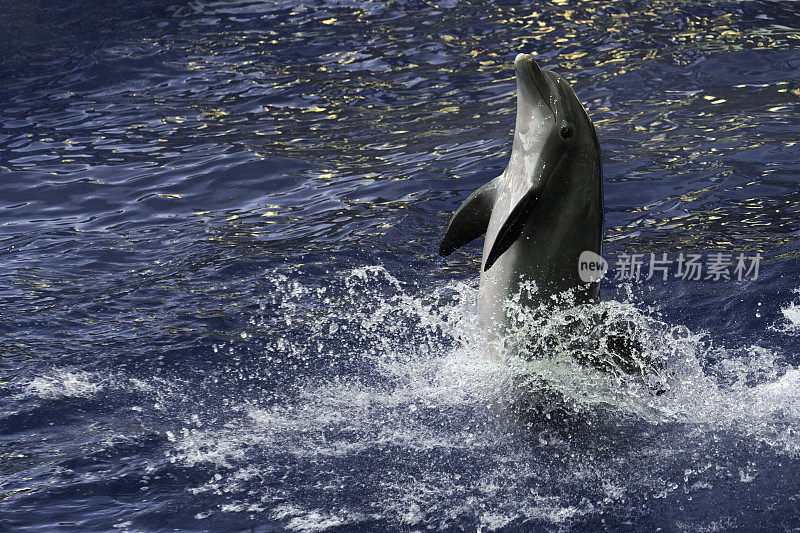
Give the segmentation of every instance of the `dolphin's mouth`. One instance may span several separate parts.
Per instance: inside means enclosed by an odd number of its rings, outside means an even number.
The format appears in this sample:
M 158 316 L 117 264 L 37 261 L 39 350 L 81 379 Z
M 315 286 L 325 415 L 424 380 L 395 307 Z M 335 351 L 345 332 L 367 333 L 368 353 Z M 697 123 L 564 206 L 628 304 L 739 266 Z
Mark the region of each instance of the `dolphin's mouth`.
M 521 54 L 517 55 L 514 61 L 514 65 L 517 77 L 518 89 L 518 98 L 528 100 L 532 103 L 544 103 L 555 116 L 555 112 L 551 99 L 551 95 L 550 84 L 547 75 L 539 66 L 531 54 Z

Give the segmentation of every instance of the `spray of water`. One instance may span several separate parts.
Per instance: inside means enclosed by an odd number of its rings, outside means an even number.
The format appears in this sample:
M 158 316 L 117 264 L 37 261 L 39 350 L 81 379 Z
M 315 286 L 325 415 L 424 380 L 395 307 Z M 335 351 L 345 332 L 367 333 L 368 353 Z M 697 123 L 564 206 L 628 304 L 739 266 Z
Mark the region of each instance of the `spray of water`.
M 150 425 L 164 427 L 167 467 L 192 470 L 205 479 L 189 490 L 208 504 L 194 516 L 200 521 L 219 512 L 246 513 L 296 531 L 320 531 L 345 525 L 446 529 L 454 526 L 490 530 L 510 526 L 562 528 L 622 509 L 632 514 L 656 499 L 688 497 L 710 489 L 723 478 L 747 484 L 759 475 L 748 459 L 732 460 L 729 447 L 766 447 L 773 453 L 794 457 L 800 450 L 800 438 L 794 430 L 800 418 L 800 369 L 781 363 L 780 354 L 762 346 L 718 347 L 709 334 L 665 321 L 634 298 L 569 308 L 566 302 L 540 309 L 526 308 L 511 298 L 507 309 L 513 319 L 503 357 L 485 357 L 476 316 L 477 287 L 456 281 L 427 289 L 403 284 L 383 267 L 371 266 L 331 276 L 325 286 L 300 280 L 315 279 L 289 273 L 270 274 L 258 308 L 237 340 L 213 347 L 208 357 L 226 363 L 189 391 L 180 379 L 153 381 L 149 388 L 137 387 L 138 394 L 153 396 L 136 407 Z M 87 397 L 109 389 L 86 374 L 52 374 L 32 381 L 21 394 L 52 396 L 58 375 L 64 375 L 67 393 Z

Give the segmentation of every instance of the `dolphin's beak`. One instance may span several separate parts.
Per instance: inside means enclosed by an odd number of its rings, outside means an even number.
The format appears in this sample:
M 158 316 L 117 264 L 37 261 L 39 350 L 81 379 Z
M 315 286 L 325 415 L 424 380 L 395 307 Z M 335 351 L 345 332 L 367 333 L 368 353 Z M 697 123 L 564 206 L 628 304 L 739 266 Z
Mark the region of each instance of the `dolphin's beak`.
M 528 54 L 518 54 L 514 60 L 514 64 L 516 75 L 518 94 L 518 106 L 526 104 L 535 105 L 541 102 L 545 103 L 553 113 L 552 105 L 550 101 L 550 90 L 547 77 L 532 56 Z

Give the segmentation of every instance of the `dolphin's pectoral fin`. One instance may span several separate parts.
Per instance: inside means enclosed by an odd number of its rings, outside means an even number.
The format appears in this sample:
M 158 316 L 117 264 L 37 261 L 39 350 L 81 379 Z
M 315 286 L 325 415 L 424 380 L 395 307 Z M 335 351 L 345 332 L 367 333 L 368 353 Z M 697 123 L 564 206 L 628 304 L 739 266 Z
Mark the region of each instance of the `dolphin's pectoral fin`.
M 460 247 L 485 234 L 494 204 L 497 187 L 498 177 L 476 190 L 458 209 L 451 218 L 439 248 L 440 255 L 447 256 Z
M 484 271 L 487 271 L 502 254 L 510 248 L 520 235 L 524 226 L 535 206 L 538 199 L 538 190 L 532 190 L 519 201 L 499 230 L 491 249 L 487 257 L 484 267 Z

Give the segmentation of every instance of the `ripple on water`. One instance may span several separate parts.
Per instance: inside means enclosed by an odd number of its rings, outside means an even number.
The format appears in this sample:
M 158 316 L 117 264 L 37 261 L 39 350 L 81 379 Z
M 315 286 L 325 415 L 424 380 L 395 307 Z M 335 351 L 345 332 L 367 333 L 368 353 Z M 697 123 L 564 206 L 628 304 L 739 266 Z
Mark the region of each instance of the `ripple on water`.
M 5 2 L 0 18 L 0 345 L 2 375 L 3 526 L 36 527 L 80 521 L 81 527 L 246 529 L 256 524 L 300 531 L 348 529 L 588 529 L 751 529 L 796 523 L 798 382 L 796 297 L 797 213 L 797 12 L 787 2 L 635 2 L 620 6 L 597 1 L 535 5 L 461 2 L 192 2 L 78 2 Z M 667 393 L 655 396 L 640 381 L 575 367 L 565 353 L 578 339 L 558 333 L 560 316 L 520 318 L 521 330 L 541 335 L 553 349 L 543 360 L 524 350 L 502 363 L 476 357 L 475 289 L 478 249 L 467 246 L 446 263 L 433 258 L 446 218 L 470 192 L 504 170 L 515 116 L 511 59 L 526 51 L 570 80 L 598 128 L 604 157 L 607 252 L 760 251 L 768 258 L 760 283 L 722 286 L 667 284 L 615 297 L 612 282 L 605 303 L 579 311 L 586 322 L 601 312 L 616 313 L 666 365 Z M 513 415 L 520 380 L 559 393 L 549 414 Z

